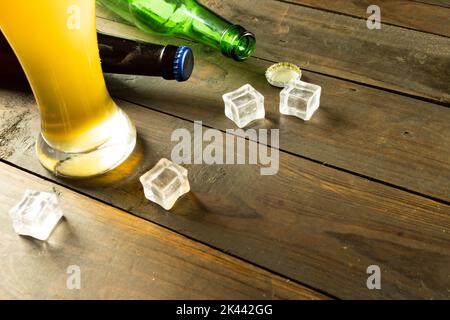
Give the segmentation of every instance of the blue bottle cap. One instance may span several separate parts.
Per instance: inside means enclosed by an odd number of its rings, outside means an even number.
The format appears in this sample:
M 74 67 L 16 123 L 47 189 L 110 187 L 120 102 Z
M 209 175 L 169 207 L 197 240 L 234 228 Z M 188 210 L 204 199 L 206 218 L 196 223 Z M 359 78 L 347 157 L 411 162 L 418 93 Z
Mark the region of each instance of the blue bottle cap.
M 194 56 L 191 48 L 186 46 L 182 46 L 178 48 L 178 49 L 175 55 L 173 69 L 175 81 L 176 80 L 180 82 L 187 81 L 190 77 L 192 73 L 194 66 Z

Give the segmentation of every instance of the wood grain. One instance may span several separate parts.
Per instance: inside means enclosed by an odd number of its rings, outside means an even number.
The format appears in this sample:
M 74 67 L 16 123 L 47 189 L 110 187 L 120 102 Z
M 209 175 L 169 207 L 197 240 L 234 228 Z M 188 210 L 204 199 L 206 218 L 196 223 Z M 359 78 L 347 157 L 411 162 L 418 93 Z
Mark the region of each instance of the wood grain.
M 420 32 L 413 31 L 393 26 L 386 26 L 380 30 L 369 30 L 364 20 L 291 4 L 270 0 L 229 1 L 211 0 L 202 0 L 206 5 L 229 20 L 242 25 L 255 33 L 258 40 L 257 57 L 273 61 L 289 61 L 295 63 L 308 70 L 421 97 L 445 104 L 450 106 L 450 39 Z
M 413 0 L 414 2 L 430 4 L 438 6 L 450 8 L 450 2 L 447 0 Z
M 253 128 L 275 128 L 280 130 L 280 148 L 285 151 L 399 186 L 435 198 L 450 201 L 450 119 L 450 112 L 447 108 L 418 100 L 308 72 L 304 72 L 304 80 L 323 86 L 321 107 L 310 122 L 305 123 L 300 119 L 279 115 L 279 89 L 268 85 L 263 74 L 270 63 L 254 59 L 238 64 L 198 45 L 192 44 L 196 57 L 196 67 L 192 77 L 187 83 L 176 83 L 143 77 L 108 75 L 107 80 L 111 93 L 115 96 L 193 121 L 202 120 L 205 125 L 223 130 L 235 127 L 224 115 L 222 95 L 247 83 L 251 84 L 265 96 L 266 120 L 255 123 Z M 163 39 L 147 36 L 135 28 L 98 18 L 99 30 L 130 38 L 157 42 Z
M 140 137 L 140 147 L 132 162 L 97 181 L 75 182 L 56 179 L 40 166 L 34 153 L 34 140 L 38 130 L 38 115 L 30 95 L 4 90 L 0 91 L 0 133 L 1 137 L 0 154 L 4 160 L 92 196 L 212 246 L 339 298 L 450 298 L 450 269 L 450 207 L 430 200 L 391 188 L 284 153 L 280 153 L 280 169 L 276 176 L 260 176 L 260 166 L 250 165 L 187 165 L 192 192 L 180 200 L 170 214 L 145 200 L 138 177 L 153 166 L 161 157 L 170 157 L 172 148 L 171 134 L 175 129 L 184 128 L 192 133 L 192 123 L 127 103 L 118 101 L 136 123 Z M 381 266 L 383 290 L 368 290 L 366 268 L 373 264 Z
M 326 297 L 294 283 L 190 240 L 165 229 L 67 189 L 0 163 L 0 209 L 3 213 L 0 217 L 0 255 L 2 259 L 0 266 L 0 299 L 322 299 Z M 26 189 L 59 193 L 61 206 L 65 216 L 46 243 L 27 237 L 20 237 L 14 233 L 7 211 L 19 201 Z M 67 290 L 66 281 L 69 276 L 66 272 L 70 265 L 78 265 L 81 270 L 81 290 Z
M 359 18 L 368 19 L 367 8 L 371 5 L 377 5 L 380 7 L 382 16 L 382 23 L 392 24 L 397 26 L 409 28 L 429 33 L 450 37 L 450 8 L 441 7 L 424 3 L 407 0 L 361 0 L 357 1 L 347 0 L 336 0 L 332 1 L 326 0 L 289 0 L 289 2 L 315 8 L 348 15 Z

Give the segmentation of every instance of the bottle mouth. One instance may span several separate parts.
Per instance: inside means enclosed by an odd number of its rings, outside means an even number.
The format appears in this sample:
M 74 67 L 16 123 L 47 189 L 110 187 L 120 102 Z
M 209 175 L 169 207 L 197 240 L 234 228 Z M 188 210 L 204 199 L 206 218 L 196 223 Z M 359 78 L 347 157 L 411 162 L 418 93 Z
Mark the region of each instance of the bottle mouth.
M 222 52 L 225 56 L 230 57 L 237 61 L 244 61 L 252 55 L 255 50 L 256 44 L 256 39 L 254 34 L 246 30 L 241 26 L 235 25 L 231 29 L 227 30 L 222 38 L 221 44 Z
M 253 53 L 255 49 L 256 41 L 254 34 L 248 31 L 246 31 L 238 38 L 236 46 L 233 47 L 232 56 L 232 58 L 238 61 L 242 61 L 245 60 L 250 57 Z

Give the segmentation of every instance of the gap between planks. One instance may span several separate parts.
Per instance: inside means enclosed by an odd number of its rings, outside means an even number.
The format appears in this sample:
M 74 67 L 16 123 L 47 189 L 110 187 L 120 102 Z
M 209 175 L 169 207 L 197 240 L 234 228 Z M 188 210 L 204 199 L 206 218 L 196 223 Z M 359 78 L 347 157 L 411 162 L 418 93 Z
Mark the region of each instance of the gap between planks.
M 344 8 L 340 11 L 337 9 L 329 9 L 319 5 L 312 3 L 299 0 L 273 0 L 283 3 L 291 4 L 296 6 L 300 6 L 323 11 L 326 12 L 346 16 L 358 19 L 367 20 L 369 16 L 365 10 L 361 11 L 361 15 L 351 12 L 347 12 Z M 448 28 L 447 33 L 439 33 L 434 31 L 430 28 L 424 28 L 424 26 L 419 27 L 409 26 L 405 24 L 401 24 L 401 21 L 390 21 L 394 18 L 382 18 L 381 25 L 388 26 L 392 26 L 402 28 L 408 30 L 425 33 L 446 38 L 450 38 L 450 28 Z M 419 4 L 427 5 L 432 6 L 438 6 L 435 4 L 409 0 L 409 2 L 415 2 Z M 449 7 L 440 6 L 439 7 L 447 9 Z M 375 4 L 381 5 L 378 3 L 370 3 Z M 370 5 L 367 3 L 367 7 Z M 450 15 L 450 10 L 448 10 L 448 11 Z
M 391 183 L 387 181 L 382 180 L 350 170 L 340 167 L 318 160 L 299 154 L 280 148 L 279 151 L 287 154 L 301 158 L 308 161 L 349 174 L 389 187 L 400 190 L 401 191 L 406 192 L 431 200 L 447 205 L 450 205 L 450 201 L 429 195 Z M 117 100 L 119 100 L 147 109 L 178 119 L 192 123 L 195 121 L 176 115 L 172 114 L 150 106 L 142 104 L 123 98 L 112 96 Z M 202 126 L 206 128 L 218 130 L 225 134 L 229 134 L 225 130 L 213 127 L 209 125 L 203 123 Z M 259 145 L 262 145 L 272 147 L 270 144 L 264 144 L 258 141 L 255 142 Z M 232 133 L 233 136 L 237 137 L 242 138 L 242 137 L 236 134 Z M 243 138 L 247 141 L 251 140 L 247 137 Z

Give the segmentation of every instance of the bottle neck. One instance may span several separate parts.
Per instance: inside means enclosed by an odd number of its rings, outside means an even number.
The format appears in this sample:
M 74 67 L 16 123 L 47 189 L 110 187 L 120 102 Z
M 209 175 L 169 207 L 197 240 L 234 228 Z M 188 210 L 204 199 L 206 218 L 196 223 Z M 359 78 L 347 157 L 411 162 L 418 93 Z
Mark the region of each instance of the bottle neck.
M 194 66 L 194 57 L 191 49 L 185 46 L 179 47 L 171 45 L 163 46 L 161 45 L 128 40 L 100 33 L 98 33 L 98 40 L 103 72 L 110 73 L 128 74 L 161 77 L 167 80 L 187 81 L 190 77 Z
M 142 75 L 162 77 L 164 72 L 162 61 L 163 54 L 165 47 L 161 45 L 149 44 L 122 39 L 99 33 L 98 38 L 99 48 L 103 72 L 108 73 Z
M 241 26 L 232 24 L 212 11 L 193 0 L 190 0 L 186 3 L 193 3 L 193 5 L 186 4 L 187 14 L 192 18 L 191 35 L 193 39 L 198 40 L 205 44 L 215 47 L 221 50 L 222 54 L 235 60 L 242 61 L 251 56 L 255 49 L 256 41 L 254 34 L 248 31 Z
M 256 44 L 256 40 L 254 34 L 248 31 L 242 27 L 238 25 L 233 25 L 231 28 L 225 31 L 221 40 L 221 48 L 222 52 L 225 56 L 230 57 L 238 61 L 243 61 L 250 57 L 254 51 Z

